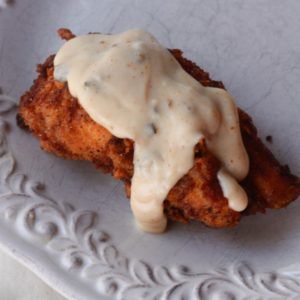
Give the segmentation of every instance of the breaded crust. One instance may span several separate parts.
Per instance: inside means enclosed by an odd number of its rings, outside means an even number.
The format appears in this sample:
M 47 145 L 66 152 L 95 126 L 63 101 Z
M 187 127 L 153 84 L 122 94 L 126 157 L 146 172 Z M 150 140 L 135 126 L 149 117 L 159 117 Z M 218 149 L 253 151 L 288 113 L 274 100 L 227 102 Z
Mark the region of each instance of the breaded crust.
M 257 136 L 257 132 L 250 117 L 246 113 L 239 109 L 240 126 L 244 143 L 250 159 L 250 170 L 247 177 L 241 184 L 245 189 L 249 197 L 249 205 L 246 211 L 242 213 L 236 212 L 229 208 L 227 199 L 223 196 L 217 177 L 217 173 L 220 167 L 220 163 L 208 150 L 203 141 L 198 143 L 195 148 L 194 166 L 186 175 L 182 177 L 170 191 L 164 203 L 164 209 L 168 218 L 179 221 L 186 222 L 193 220 L 200 221 L 211 227 L 231 227 L 238 223 L 242 215 L 264 212 L 266 208 L 281 208 L 286 206 L 300 195 L 300 182 L 298 178 L 290 173 L 288 167 L 282 166 L 278 162 Z M 93 121 L 73 96 L 69 92 L 67 84 L 56 81 L 53 76 L 53 66 L 54 54 L 42 64 L 37 66 L 38 76 L 31 88 L 21 98 L 18 117 L 18 123 L 24 127 L 28 127 L 32 133 L 37 136 L 44 150 L 67 159 L 86 160 L 93 162 L 102 171 L 110 173 L 116 178 L 122 180 L 125 184 L 127 196 L 130 197 L 130 185 L 133 172 L 133 141 L 126 139 L 120 139 L 114 136 L 104 128 Z M 204 71 L 192 62 L 184 58 L 181 51 L 177 49 L 171 49 L 171 53 L 186 71 L 204 86 L 224 88 L 222 82 L 211 80 L 208 73 Z M 61 29 L 59 33 L 65 40 L 75 37 L 69 30 Z

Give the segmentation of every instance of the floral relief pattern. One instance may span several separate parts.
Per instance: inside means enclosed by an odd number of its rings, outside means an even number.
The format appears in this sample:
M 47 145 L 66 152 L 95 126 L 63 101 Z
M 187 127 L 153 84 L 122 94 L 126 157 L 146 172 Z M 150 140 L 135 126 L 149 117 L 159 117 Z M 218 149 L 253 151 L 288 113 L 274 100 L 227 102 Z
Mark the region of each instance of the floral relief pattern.
M 6 139 L 7 127 L 4 116 L 16 106 L 9 96 L 0 95 L 0 177 L 1 185 L 4 190 L 0 195 L 0 217 L 12 227 L 17 224 L 21 224 L 23 237 L 34 246 L 38 244 L 64 269 L 70 271 L 77 276 L 78 282 L 84 278 L 84 283 L 95 289 L 95 293 L 112 296 L 116 299 L 233 299 L 284 299 L 291 298 L 295 299 L 300 297 L 300 273 L 295 266 L 285 271 L 274 271 L 266 273 L 257 272 L 245 263 L 236 264 L 222 269 L 196 272 L 185 266 L 153 266 L 141 260 L 127 257 L 121 253 L 111 240 L 109 234 L 100 228 L 98 220 L 99 216 L 97 212 L 77 209 L 71 205 L 61 200 L 55 200 L 45 196 L 42 185 L 25 175 L 15 172 L 16 161 L 10 149 Z

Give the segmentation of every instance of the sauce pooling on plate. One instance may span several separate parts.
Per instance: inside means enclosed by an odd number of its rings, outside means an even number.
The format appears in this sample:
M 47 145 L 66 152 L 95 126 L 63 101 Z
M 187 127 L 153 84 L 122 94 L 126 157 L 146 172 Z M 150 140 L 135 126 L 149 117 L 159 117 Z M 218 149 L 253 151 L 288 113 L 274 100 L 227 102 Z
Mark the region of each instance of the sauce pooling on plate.
M 248 200 L 245 192 L 238 182 L 246 177 L 249 167 L 249 160 L 242 141 L 237 110 L 232 98 L 225 90 L 203 86 L 183 70 L 173 56 L 150 34 L 141 30 L 131 30 L 115 35 L 92 34 L 77 37 L 69 41 L 60 49 L 55 58 L 55 78 L 60 81 L 67 81 L 70 92 L 80 103 L 93 120 L 108 130 L 118 138 L 128 138 L 134 140 L 134 172 L 131 189 L 131 207 L 137 223 L 142 230 L 157 233 L 165 230 L 167 222 L 163 210 L 163 203 L 172 187 L 192 168 L 194 160 L 194 147 L 201 139 L 205 139 L 206 146 L 219 160 L 222 166 L 218 174 L 218 180 L 231 209 L 241 211 L 246 208 Z

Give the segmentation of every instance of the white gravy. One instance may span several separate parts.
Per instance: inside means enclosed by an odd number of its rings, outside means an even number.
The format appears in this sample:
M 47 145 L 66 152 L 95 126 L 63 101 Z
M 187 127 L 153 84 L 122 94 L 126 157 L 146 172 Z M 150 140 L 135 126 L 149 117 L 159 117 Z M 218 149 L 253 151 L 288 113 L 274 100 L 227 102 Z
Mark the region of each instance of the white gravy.
M 248 157 L 241 138 L 237 109 L 232 98 L 225 90 L 203 86 L 184 71 L 168 50 L 161 46 L 151 34 L 141 30 L 130 30 L 117 35 L 92 34 L 77 37 L 69 41 L 60 49 L 55 58 L 55 79 L 62 81 L 67 81 L 70 92 L 80 103 L 93 120 L 104 127 L 117 137 L 133 139 L 134 143 L 134 171 L 131 190 L 131 207 L 137 223 L 142 230 L 156 233 L 164 231 L 167 223 L 163 210 L 163 203 L 168 193 L 178 180 L 192 168 L 194 159 L 194 146 L 204 137 L 208 148 L 221 162 L 222 168 L 218 174 L 220 185 L 231 209 L 241 211 L 247 207 L 247 195 L 238 183 L 247 175 L 249 167 Z

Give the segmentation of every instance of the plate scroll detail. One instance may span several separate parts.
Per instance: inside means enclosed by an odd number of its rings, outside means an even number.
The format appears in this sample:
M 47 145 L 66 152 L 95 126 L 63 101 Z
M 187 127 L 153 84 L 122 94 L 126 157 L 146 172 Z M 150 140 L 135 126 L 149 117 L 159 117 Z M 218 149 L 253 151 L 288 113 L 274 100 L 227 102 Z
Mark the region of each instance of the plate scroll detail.
M 52 257 L 61 268 L 70 272 L 100 295 L 103 294 L 113 296 L 117 299 L 280 299 L 295 299 L 300 297 L 300 273 L 298 265 L 293 265 L 288 269 L 263 273 L 257 272 L 245 263 L 238 263 L 221 269 L 197 272 L 186 266 L 153 266 L 142 260 L 128 257 L 119 251 L 106 231 L 102 230 L 101 217 L 98 212 L 78 209 L 60 199 L 56 200 L 49 197 L 41 184 L 31 179 L 27 175 L 16 172 L 16 160 L 9 146 L 6 136 L 9 132 L 9 124 L 5 120 L 5 114 L 13 111 L 15 103 L 10 97 L 0 94 L 0 182 L 4 191 L 0 193 L 0 218 L 15 231 L 18 238 L 23 238 L 30 242 L 33 247 L 39 246 Z

